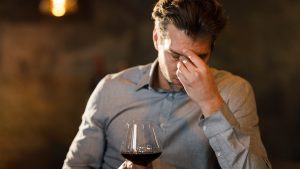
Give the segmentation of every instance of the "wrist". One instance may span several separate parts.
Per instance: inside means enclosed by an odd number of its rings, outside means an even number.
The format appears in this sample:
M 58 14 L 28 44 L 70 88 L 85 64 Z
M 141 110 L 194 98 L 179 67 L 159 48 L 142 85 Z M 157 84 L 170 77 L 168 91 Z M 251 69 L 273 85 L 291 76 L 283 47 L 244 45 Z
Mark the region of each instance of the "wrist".
M 224 103 L 222 98 L 220 97 L 222 96 L 219 96 L 215 98 L 204 102 L 200 104 L 199 104 L 201 108 L 202 112 L 204 116 L 204 117 L 208 117 L 219 111 Z

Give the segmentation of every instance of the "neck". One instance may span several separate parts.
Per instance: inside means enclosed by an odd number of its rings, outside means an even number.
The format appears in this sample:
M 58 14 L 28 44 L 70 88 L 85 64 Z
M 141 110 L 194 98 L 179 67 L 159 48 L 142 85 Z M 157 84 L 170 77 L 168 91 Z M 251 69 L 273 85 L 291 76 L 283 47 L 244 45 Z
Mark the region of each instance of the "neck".
M 160 88 L 166 90 L 171 90 L 171 88 L 170 84 L 164 76 L 159 67 L 158 66 L 158 70 L 157 72 L 158 76 L 157 81 L 158 79 L 157 86 Z

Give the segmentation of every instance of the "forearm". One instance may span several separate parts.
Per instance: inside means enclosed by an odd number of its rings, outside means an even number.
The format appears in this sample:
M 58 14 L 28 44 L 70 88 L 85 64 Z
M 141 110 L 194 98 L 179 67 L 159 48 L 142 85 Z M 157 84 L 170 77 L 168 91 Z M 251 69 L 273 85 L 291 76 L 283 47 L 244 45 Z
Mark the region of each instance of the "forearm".
M 223 169 L 227 168 L 248 169 L 252 168 L 261 169 L 266 169 L 271 167 L 268 161 L 266 153 L 259 136 L 259 132 L 258 127 L 253 127 L 248 131 L 241 129 L 240 125 L 228 108 L 225 104 L 220 111 L 209 117 L 201 120 L 200 124 L 209 140 L 211 146 L 215 153 L 220 165 Z

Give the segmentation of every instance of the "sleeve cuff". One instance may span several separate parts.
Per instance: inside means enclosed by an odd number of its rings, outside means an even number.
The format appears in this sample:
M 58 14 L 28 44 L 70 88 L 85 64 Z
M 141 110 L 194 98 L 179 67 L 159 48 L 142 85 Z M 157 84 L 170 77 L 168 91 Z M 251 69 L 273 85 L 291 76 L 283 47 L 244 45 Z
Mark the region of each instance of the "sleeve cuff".
M 221 133 L 226 131 L 232 128 L 239 128 L 239 124 L 238 122 L 232 113 L 229 109 L 227 105 L 227 104 L 224 103 L 220 110 L 216 112 L 212 115 L 206 118 L 200 118 L 199 126 L 202 128 L 205 134 L 208 138 L 210 138 Z

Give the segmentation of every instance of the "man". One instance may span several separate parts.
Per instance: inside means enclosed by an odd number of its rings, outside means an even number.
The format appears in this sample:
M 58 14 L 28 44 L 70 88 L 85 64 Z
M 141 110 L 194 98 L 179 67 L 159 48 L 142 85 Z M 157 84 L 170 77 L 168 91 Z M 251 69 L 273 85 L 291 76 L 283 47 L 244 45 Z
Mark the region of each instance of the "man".
M 159 0 L 155 6 L 152 14 L 155 24 L 153 35 L 154 48 L 158 51 L 158 57 L 152 64 L 134 67 L 116 74 L 108 75 L 100 82 L 90 98 L 83 116 L 81 125 L 67 155 L 63 169 L 76 169 L 99 168 L 108 169 L 119 168 L 145 168 L 125 161 L 120 152 L 120 148 L 125 124 L 129 121 L 136 119 L 144 119 L 151 120 L 159 125 L 157 136 L 162 143 L 163 151 L 160 157 L 147 167 L 157 169 L 207 169 L 220 167 L 224 169 L 230 168 L 243 169 L 262 169 L 271 168 L 265 149 L 260 138 L 254 95 L 251 87 L 247 81 L 230 73 L 211 68 L 207 64 L 212 52 L 217 35 L 224 28 L 226 21 L 222 7 L 217 0 Z

